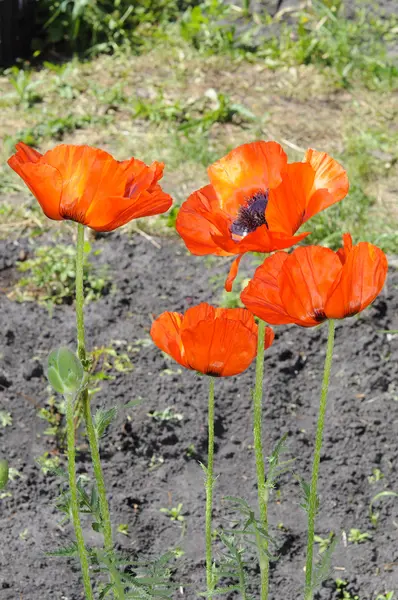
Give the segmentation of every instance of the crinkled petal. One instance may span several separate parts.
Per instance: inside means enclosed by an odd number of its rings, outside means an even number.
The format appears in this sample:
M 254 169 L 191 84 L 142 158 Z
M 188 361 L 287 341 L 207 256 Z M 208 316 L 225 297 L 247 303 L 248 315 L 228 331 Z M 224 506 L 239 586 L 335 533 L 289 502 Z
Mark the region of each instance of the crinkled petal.
M 342 269 L 341 262 L 336 253 L 327 248 L 316 246 L 298 247 L 287 259 L 283 265 L 278 282 L 281 300 L 286 311 L 297 324 L 304 326 L 315 326 L 326 319 L 325 308 L 329 293 Z
M 349 184 L 347 174 L 343 167 L 336 161 L 324 152 L 319 152 L 310 148 L 306 153 L 305 158 L 305 162 L 311 165 L 314 170 L 315 174 L 314 182 L 310 197 L 308 201 L 303 220 L 303 223 L 319 212 L 340 201 L 348 194 L 349 188 Z
M 32 162 L 19 160 L 15 155 L 9 159 L 8 164 L 24 181 L 27 186 L 38 201 L 43 211 L 48 218 L 55 220 L 62 220 L 62 216 L 60 212 L 60 202 L 62 190 L 62 177 L 56 168 L 41 162 Z
M 193 193 L 182 205 L 177 216 L 176 228 L 190 252 L 196 255 L 205 255 L 209 254 L 222 255 L 226 255 L 231 254 L 217 244 L 213 238 L 213 235 L 221 236 L 220 226 L 225 233 L 230 236 L 227 217 L 220 210 L 219 203 L 213 187 L 210 184 Z M 222 225 L 225 219 L 225 227 Z
M 276 188 L 270 190 L 268 204 L 266 210 L 266 220 L 271 231 L 282 232 L 289 235 L 293 235 L 299 228 L 302 225 L 306 210 L 307 204 L 311 196 L 315 175 L 314 171 L 310 164 L 302 163 L 296 163 L 288 164 L 282 175 L 282 183 Z
M 281 182 L 281 173 L 287 163 L 287 157 L 281 146 L 275 142 L 256 141 L 252 143 L 244 144 L 233 150 L 227 155 L 216 162 L 208 168 L 209 177 L 219 199 L 221 209 L 234 218 L 237 214 L 239 207 L 259 191 L 266 191 L 270 188 L 276 187 Z
M 328 318 L 344 318 L 359 313 L 372 303 L 382 290 L 387 275 L 388 265 L 384 252 L 376 246 L 366 242 L 362 242 L 355 246 L 346 255 L 344 264 L 339 277 L 336 281 L 334 287 L 327 300 L 325 310 Z
M 268 323 L 278 325 L 285 324 L 293 322 L 291 317 L 287 312 L 280 295 L 279 280 L 282 267 L 289 255 L 284 252 L 278 252 L 265 259 L 262 265 L 256 269 L 254 276 L 242 292 L 240 297 L 244 305 L 255 315 Z
M 224 318 L 208 318 L 198 323 L 194 328 L 183 328 L 181 335 L 185 350 L 187 361 L 191 368 L 208 375 L 219 376 L 230 376 L 239 374 L 248 368 L 256 355 L 257 341 L 257 335 L 240 320 Z
M 184 350 L 180 335 L 183 316 L 182 314 L 174 312 L 163 312 L 152 324 L 150 334 L 154 342 L 161 350 L 169 355 L 180 364 L 185 367 L 188 367 L 184 354 Z
M 231 264 L 231 266 L 224 286 L 226 291 L 228 292 L 232 291 L 233 282 L 234 282 L 238 273 L 239 267 L 240 262 L 243 256 L 243 254 L 235 258 Z

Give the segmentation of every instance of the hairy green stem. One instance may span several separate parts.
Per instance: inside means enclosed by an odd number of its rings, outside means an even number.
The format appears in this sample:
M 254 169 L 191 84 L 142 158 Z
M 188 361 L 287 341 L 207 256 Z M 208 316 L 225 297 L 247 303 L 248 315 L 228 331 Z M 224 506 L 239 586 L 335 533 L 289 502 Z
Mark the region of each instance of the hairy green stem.
M 266 485 L 265 466 L 262 439 L 262 408 L 264 365 L 264 343 L 266 323 L 260 319 L 258 326 L 258 338 L 256 368 L 256 377 L 255 388 L 253 397 L 254 403 L 254 413 L 253 417 L 254 421 L 253 430 L 258 492 L 258 500 L 261 525 L 266 535 L 268 535 L 268 492 Z M 259 559 L 261 583 L 261 600 L 268 600 L 269 574 L 268 541 L 265 539 L 259 547 Z
M 110 515 L 100 457 L 98 442 L 92 418 L 88 393 L 87 389 L 82 392 L 81 399 L 93 465 L 97 487 L 104 534 L 104 545 L 106 552 L 113 549 L 112 533 Z M 84 226 L 79 223 L 78 226 L 77 247 L 76 262 L 76 312 L 78 355 L 84 366 L 86 359 L 85 337 L 84 320 L 84 298 L 83 281 L 84 247 Z
M 93 600 L 93 594 L 90 580 L 88 559 L 80 520 L 79 511 L 78 492 L 76 478 L 75 453 L 75 435 L 74 412 L 74 396 L 69 394 L 65 395 L 66 403 L 67 446 L 69 483 L 71 502 L 71 508 L 72 518 L 81 566 L 86 600 Z
M 206 569 L 207 591 L 210 598 L 214 589 L 212 566 L 212 505 L 214 481 L 213 469 L 214 457 L 214 378 L 210 376 L 209 381 L 208 414 L 208 459 L 206 481 L 206 521 L 205 528 L 206 550 Z
M 325 416 L 327 404 L 327 399 L 330 376 L 333 354 L 335 327 L 335 322 L 331 319 L 329 323 L 328 338 L 326 355 L 324 367 L 324 371 L 320 402 L 313 463 L 309 502 L 308 515 L 308 527 L 307 550 L 306 566 L 305 585 L 305 600 L 312 600 L 314 591 L 312 578 L 313 568 L 313 554 L 315 527 L 315 521 L 317 510 L 318 499 L 317 494 L 317 486 L 322 445 Z

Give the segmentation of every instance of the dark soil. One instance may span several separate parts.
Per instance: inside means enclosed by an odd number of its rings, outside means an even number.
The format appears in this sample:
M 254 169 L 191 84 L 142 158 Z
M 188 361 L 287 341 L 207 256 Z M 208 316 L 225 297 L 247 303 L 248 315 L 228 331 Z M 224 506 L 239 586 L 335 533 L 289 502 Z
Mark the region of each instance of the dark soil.
M 114 525 L 128 524 L 129 537 L 116 532 L 118 546 L 132 556 L 160 554 L 169 548 L 182 547 L 186 554 L 178 561 L 176 578 L 184 585 L 174 597 L 192 599 L 204 588 L 204 476 L 198 461 L 206 462 L 207 379 L 182 370 L 148 341 L 151 316 L 166 310 L 183 310 L 199 301 L 219 300 L 220 290 L 214 291 L 214 275 L 220 286 L 229 266 L 229 260 L 191 257 L 177 238 L 159 239 L 161 250 L 142 237 L 114 233 L 93 243 L 104 250 L 97 260 L 109 264 L 116 290 L 86 309 L 86 324 L 89 347 L 107 345 L 114 339 L 134 344 L 133 371 L 118 375 L 114 381 L 104 381 L 93 403 L 97 406 L 123 405 L 141 395 L 143 404 L 120 412 L 101 448 Z M 386 329 L 398 329 L 398 272 L 391 269 L 385 290 L 373 306 L 361 315 L 338 324 L 319 488 L 322 503 L 316 532 L 324 538 L 333 530 L 339 539 L 332 563 L 332 573 L 317 597 L 323 600 L 337 599 L 335 579 L 348 581 L 346 591 L 362 600 L 374 600 L 378 594 L 398 590 L 398 499 L 386 496 L 377 505 L 380 515 L 377 530 L 372 527 L 368 514 L 369 501 L 381 490 L 398 490 L 398 350 L 397 337 L 382 332 Z M 43 373 L 49 351 L 62 344 L 75 345 L 75 328 L 73 306 L 55 307 L 51 318 L 46 309 L 33 303 L 15 304 L 3 293 L 0 297 L 0 408 L 13 414 L 13 425 L 0 429 L 1 452 L 22 475 L 8 486 L 12 496 L 0 499 L 0 600 L 77 600 L 82 598 L 79 570 L 73 559 L 48 558 L 45 553 L 71 541 L 71 527 L 59 525 L 61 516 L 52 506 L 59 490 L 56 478 L 42 473 L 34 460 L 46 451 L 57 451 L 55 440 L 42 434 L 46 425 L 37 415 L 36 405 L 43 407 L 50 393 Z M 288 433 L 286 458 L 296 458 L 294 471 L 309 478 L 327 327 L 308 330 L 292 327 L 278 327 L 275 343 L 267 353 L 265 366 L 264 441 L 267 456 L 283 433 Z M 255 470 L 252 443 L 251 390 L 254 378 L 253 367 L 241 377 L 216 381 L 216 474 L 214 528 L 225 523 L 226 509 L 223 496 L 240 495 L 256 506 Z M 293 474 L 285 474 L 270 501 L 270 519 L 281 557 L 272 565 L 271 600 L 295 600 L 302 597 L 306 518 L 300 506 L 299 484 Z M 22 250 L 31 251 L 29 240 L 1 242 L 0 287 L 3 291 L 16 278 L 15 265 Z M 179 422 L 158 423 L 147 413 L 171 407 L 184 418 Z M 182 502 L 186 531 L 159 511 L 160 507 L 174 507 Z M 358 545 L 347 540 L 351 528 L 372 534 L 372 539 Z M 82 437 L 78 466 L 80 472 L 91 471 Z M 85 532 L 88 544 L 100 541 L 87 522 Z M 377 468 L 385 477 L 373 484 L 367 480 Z M 187 450 L 193 443 L 196 455 L 190 457 Z

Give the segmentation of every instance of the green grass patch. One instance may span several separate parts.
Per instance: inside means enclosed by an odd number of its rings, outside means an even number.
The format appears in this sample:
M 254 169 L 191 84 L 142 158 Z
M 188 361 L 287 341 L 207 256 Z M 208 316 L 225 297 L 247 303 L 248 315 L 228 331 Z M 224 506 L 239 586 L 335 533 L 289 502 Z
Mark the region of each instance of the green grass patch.
M 14 287 L 12 297 L 20 302 L 35 301 L 48 306 L 72 303 L 75 295 L 76 259 L 76 250 L 73 245 L 60 245 L 51 246 L 42 246 L 35 249 L 34 256 L 18 265 L 18 271 L 25 274 Z M 110 282 L 107 270 L 104 266 L 99 270 L 87 259 L 92 247 L 86 241 L 83 279 L 84 283 L 84 294 L 86 303 L 96 300 L 109 291 Z M 98 254 L 100 250 L 93 253 Z

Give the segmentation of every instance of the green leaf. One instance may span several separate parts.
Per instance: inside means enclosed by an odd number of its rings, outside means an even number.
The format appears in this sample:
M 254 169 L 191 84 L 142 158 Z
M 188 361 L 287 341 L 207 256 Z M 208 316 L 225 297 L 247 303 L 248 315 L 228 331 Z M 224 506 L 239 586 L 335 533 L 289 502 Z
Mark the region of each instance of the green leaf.
M 76 543 L 72 543 L 70 546 L 61 548 L 53 551 L 48 552 L 44 553 L 48 556 L 54 557 L 59 556 L 68 557 L 77 556 L 78 554 L 78 547 Z
M 4 489 L 6 486 L 8 482 L 9 478 L 9 468 L 8 463 L 5 459 L 1 459 L 3 460 L 0 460 L 0 490 Z
M 331 540 L 331 541 L 328 547 L 321 556 L 321 558 L 318 563 L 316 563 L 313 574 L 312 591 L 313 592 L 320 587 L 323 582 L 328 579 L 331 574 L 332 569 L 331 564 L 332 556 L 335 550 L 337 544 L 338 538 L 336 537 Z
M 100 439 L 104 434 L 106 430 L 112 422 L 116 417 L 117 413 L 117 407 L 113 407 L 107 410 L 99 409 L 95 415 L 94 422 L 97 438 Z

